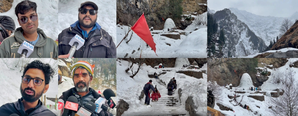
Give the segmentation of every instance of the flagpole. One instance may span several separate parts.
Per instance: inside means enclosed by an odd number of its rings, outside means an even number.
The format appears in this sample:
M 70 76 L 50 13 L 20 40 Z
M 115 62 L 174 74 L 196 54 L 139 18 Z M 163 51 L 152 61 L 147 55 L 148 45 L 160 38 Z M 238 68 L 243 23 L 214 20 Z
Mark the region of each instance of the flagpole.
M 118 47 L 122 42 L 128 35 L 131 30 L 131 28 L 121 41 L 117 46 L 116 48 L 118 48 Z

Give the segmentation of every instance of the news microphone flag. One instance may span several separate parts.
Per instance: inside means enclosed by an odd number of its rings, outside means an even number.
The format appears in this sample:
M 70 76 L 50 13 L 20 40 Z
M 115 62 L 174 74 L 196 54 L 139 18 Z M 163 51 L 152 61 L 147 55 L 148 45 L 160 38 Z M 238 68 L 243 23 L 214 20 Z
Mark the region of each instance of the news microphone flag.
M 156 47 L 155 47 L 156 45 L 153 40 L 152 36 L 149 30 L 149 28 L 146 21 L 144 14 L 144 12 L 139 19 L 137 21 L 131 28 L 138 36 L 142 39 L 152 48 L 155 53 L 156 53 Z

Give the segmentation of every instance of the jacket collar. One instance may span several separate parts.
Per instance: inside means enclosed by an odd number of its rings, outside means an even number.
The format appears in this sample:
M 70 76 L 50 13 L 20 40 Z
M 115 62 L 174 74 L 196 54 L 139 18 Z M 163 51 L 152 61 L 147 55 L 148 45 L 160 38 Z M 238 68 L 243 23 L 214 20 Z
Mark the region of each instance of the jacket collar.
M 36 47 L 41 47 L 46 45 L 46 41 L 47 37 L 43 31 L 42 29 L 38 28 L 37 29 L 37 33 L 39 34 L 39 38 L 38 42 L 33 46 Z M 14 36 L 17 42 L 22 43 L 26 40 L 23 35 L 23 29 L 20 27 L 16 29 L 15 34 Z

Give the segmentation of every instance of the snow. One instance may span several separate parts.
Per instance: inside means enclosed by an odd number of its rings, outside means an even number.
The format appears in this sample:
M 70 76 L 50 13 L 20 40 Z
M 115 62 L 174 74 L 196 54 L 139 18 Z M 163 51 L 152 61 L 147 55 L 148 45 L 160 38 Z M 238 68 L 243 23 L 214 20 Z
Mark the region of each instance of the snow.
M 284 48 L 277 50 L 269 50 L 265 52 L 259 53 L 254 54 L 246 56 L 242 56 L 245 58 L 253 58 L 261 54 L 268 53 L 277 53 L 275 52 L 280 53 L 284 53 L 288 51 L 297 51 L 298 49 L 297 48 L 293 48 L 289 47 L 290 48 Z
M 196 111 L 198 114 L 202 114 L 206 115 L 207 111 L 206 110 L 206 104 L 207 100 L 206 95 L 207 89 L 206 87 L 207 75 L 203 73 L 203 79 L 198 79 L 179 73 L 175 73 L 183 67 L 177 67 L 189 62 L 184 59 L 177 59 L 175 67 L 172 68 L 170 67 L 159 69 L 155 69 L 152 67 L 145 64 L 142 64 L 141 68 L 136 76 L 132 79 L 129 75 L 131 74 L 125 72 L 124 70 L 129 67 L 131 63 L 127 61 L 117 59 L 117 75 L 123 75 L 117 77 L 117 91 L 118 91 L 117 95 L 119 99 L 123 99 L 125 101 L 129 104 L 129 110 L 125 111 L 123 115 L 155 115 L 178 114 L 185 114 L 189 115 L 185 108 L 185 102 L 188 96 L 193 96 L 194 103 L 197 107 Z M 167 73 L 159 76 L 159 78 L 167 84 L 173 76 L 177 81 L 177 88 L 181 88 L 182 90 L 181 103 L 174 107 L 168 107 L 164 104 L 159 102 L 150 102 L 151 107 L 147 107 L 144 103 L 145 97 L 140 100 L 139 99 L 140 94 L 143 89 L 144 84 L 145 84 L 151 79 L 154 87 L 156 85 L 161 95 L 161 99 L 166 99 L 167 96 L 168 98 L 166 86 L 162 84 L 156 79 L 147 77 L 147 75 L 153 72 L 159 72 L 167 70 Z M 182 69 L 184 70 L 199 71 L 208 69 L 204 66 L 200 69 Z M 177 89 L 172 97 L 178 98 L 178 94 Z M 132 69 L 137 70 L 138 65 L 134 64 Z
M 294 77 L 297 77 L 298 75 L 296 72 L 298 71 L 298 68 L 292 67 L 289 66 L 292 64 L 298 61 L 298 59 L 296 58 L 290 58 L 286 64 L 285 65 L 278 68 L 271 68 L 273 69 L 267 68 L 267 70 L 272 73 L 271 74 L 268 80 L 263 83 L 261 87 L 257 87 L 263 89 L 259 92 L 265 92 L 265 95 L 259 93 L 255 93 L 255 91 L 252 91 L 247 88 L 252 87 L 253 87 L 251 77 L 246 73 L 243 74 L 241 79 L 240 84 L 238 87 L 234 87 L 230 90 L 227 88 L 223 86 L 219 86 L 216 90 L 220 90 L 219 95 L 215 96 L 215 97 L 220 100 L 215 101 L 215 107 L 213 108 L 228 116 L 235 116 L 233 115 L 240 116 L 246 116 L 259 115 L 266 116 L 275 115 L 270 112 L 269 106 L 273 106 L 270 99 L 273 99 L 270 94 L 275 89 L 282 89 L 282 85 L 280 84 L 275 83 L 276 78 L 284 78 L 284 75 L 292 72 Z M 253 112 L 247 110 L 243 108 L 238 105 L 236 105 L 236 102 L 228 97 L 228 95 L 233 96 L 234 96 L 236 90 L 239 91 L 246 92 L 242 94 L 238 93 L 235 94 L 241 96 L 236 98 L 236 99 L 239 103 L 240 100 L 242 105 L 248 105 L 249 107 Z M 234 111 L 231 111 L 221 110 L 217 104 L 218 103 L 222 104 L 230 108 Z M 253 98 L 247 96 L 264 96 L 264 101 L 260 101 Z M 262 69 L 264 67 L 257 67 L 258 69 Z M 298 83 L 298 79 L 296 79 L 295 82 Z
M 59 10 L 58 17 L 59 21 L 57 27 L 58 33 L 59 33 L 63 30 L 70 27 L 70 25 L 77 21 L 78 19 L 78 9 L 80 6 L 80 4 L 86 1 L 91 1 L 95 3 L 98 7 L 99 9 L 97 15 L 97 22 L 102 28 L 108 32 L 110 36 L 112 36 L 114 43 L 117 43 L 115 38 L 116 36 L 116 0 L 60 0 L 62 1 L 59 0 Z
M 57 30 L 58 18 L 58 0 L 30 0 L 37 4 L 37 11 L 39 24 L 38 28 L 42 29 L 46 35 L 54 40 L 55 40 L 58 38 L 58 34 L 61 32 Z M 0 15 L 4 15 L 9 16 L 14 20 L 16 27 L 16 28 L 20 27 L 19 23 L 18 22 L 17 17 L 15 14 L 15 9 L 16 5 L 22 1 L 24 0 L 13 0 L 13 4 L 11 9 L 8 11 L 4 13 L 0 13 Z
M 244 89 L 250 89 L 248 88 L 253 87 L 253 85 L 250 75 L 248 73 L 244 73 L 241 78 L 240 83 L 238 87 L 240 87 Z
M 167 31 L 172 29 L 176 27 L 175 23 L 174 22 L 171 18 L 167 18 L 165 22 L 163 31 Z
M 197 16 L 192 24 L 188 26 L 185 30 L 174 29 L 174 32 L 170 32 L 161 30 L 155 30 L 151 31 L 152 36 L 154 41 L 156 45 L 156 55 L 150 47 L 147 47 L 145 42 L 136 34 L 131 30 L 128 35 L 124 41 L 118 46 L 117 51 L 117 57 L 122 58 L 126 57 L 139 58 L 174 58 L 178 57 L 183 58 L 206 58 L 207 56 L 206 47 L 207 49 L 207 25 L 206 27 L 207 13 L 202 14 Z M 123 25 L 117 25 L 117 32 L 117 46 L 122 39 L 123 39 L 130 29 L 130 27 Z M 180 39 L 176 39 L 170 38 L 166 36 L 162 36 L 162 34 L 166 34 L 171 35 L 180 34 Z M 131 39 L 127 44 L 126 42 L 131 38 Z
M 2 67 L 0 67 L 1 72 L 0 77 L 0 85 L 4 85 L 2 86 L 6 88 L 0 91 L 0 106 L 1 106 L 7 103 L 16 102 L 19 98 L 23 97 L 21 95 L 20 89 L 21 83 L 21 77 L 23 74 L 23 69 L 22 67 L 26 64 L 31 62 L 37 59 L 32 59 L 26 58 L 28 59 L 24 59 L 18 58 L 20 59 L 14 59 L 8 58 L 6 59 L 0 59 L 0 63 Z M 42 58 L 44 59 L 38 59 L 44 63 L 49 63 L 52 68 L 54 69 L 55 73 L 49 84 L 49 88 L 45 95 L 50 98 L 56 98 L 57 94 L 58 84 L 57 62 L 57 60 L 46 58 Z M 47 99 L 46 104 L 47 105 L 53 105 L 56 103 Z M 56 110 L 51 109 L 54 111 Z

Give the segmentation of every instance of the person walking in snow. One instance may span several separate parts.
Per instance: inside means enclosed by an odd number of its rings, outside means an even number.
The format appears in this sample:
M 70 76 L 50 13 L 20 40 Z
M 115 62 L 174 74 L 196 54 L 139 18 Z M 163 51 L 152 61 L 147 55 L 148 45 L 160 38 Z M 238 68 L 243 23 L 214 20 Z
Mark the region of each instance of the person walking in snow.
M 93 2 L 89 1 L 82 3 L 78 10 L 79 11 L 78 16 L 78 21 L 77 21 L 61 32 L 58 37 L 59 47 L 59 58 L 68 58 L 69 56 L 69 51 L 72 46 L 69 45 L 70 40 L 76 35 L 78 35 L 85 40 L 84 44 L 80 49 L 76 50 L 73 56 L 75 58 L 116 58 L 116 48 L 112 38 L 98 23 L 96 23 L 98 15 L 97 16 L 98 10 L 99 10 L 97 5 Z
M 13 103 L 8 103 L 0 107 L 0 112 L 1 116 L 12 116 L 12 114 L 15 114 L 21 116 L 56 116 L 55 114 L 44 106 L 42 102 L 39 98 L 44 94 L 46 93 L 49 88 L 50 84 L 49 84 L 51 79 L 53 78 L 54 72 L 54 71 L 49 64 L 45 64 L 38 60 L 36 60 L 32 62 L 28 64 L 27 64 L 21 77 L 21 83 L 20 87 L 21 95 L 22 97 L 17 101 Z
M 147 82 L 144 86 L 143 90 L 145 95 L 146 95 L 145 102 L 146 105 L 150 105 L 150 91 L 151 89 L 154 93 L 155 91 L 155 90 L 152 84 L 152 80 L 149 80 L 149 82 Z
M 158 98 L 162 97 L 161 96 L 158 90 L 157 89 L 157 88 L 154 89 L 156 90 L 152 93 L 150 98 L 152 98 L 152 101 L 158 101 Z
M 19 58 L 23 55 L 18 53 L 19 48 L 23 43 L 25 41 L 29 43 L 34 46 L 33 51 L 29 57 L 30 58 L 57 58 L 58 54 L 58 49 L 56 44 L 53 39 L 50 38 L 46 36 L 46 35 L 42 29 L 38 28 L 39 23 L 36 3 L 28 0 L 23 0 L 25 1 L 19 2 L 15 8 L 15 15 L 17 16 L 18 22 L 21 27 L 17 28 L 14 33 L 14 36 L 9 37 L 7 38 L 1 43 L 0 48 L 0 57 L 3 58 Z

